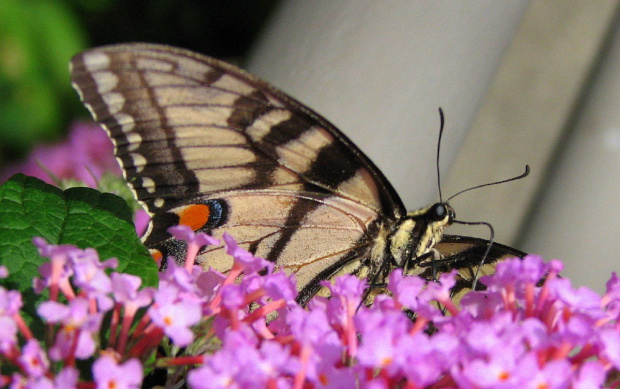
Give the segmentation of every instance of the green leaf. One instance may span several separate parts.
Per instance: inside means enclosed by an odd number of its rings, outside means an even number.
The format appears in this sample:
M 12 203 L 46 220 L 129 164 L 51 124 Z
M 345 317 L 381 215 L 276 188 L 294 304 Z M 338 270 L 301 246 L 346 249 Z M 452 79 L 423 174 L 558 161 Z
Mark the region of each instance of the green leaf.
M 120 261 L 117 271 L 134 274 L 142 278 L 144 287 L 157 285 L 157 266 L 135 233 L 131 212 L 123 199 L 110 193 L 102 193 L 90 188 L 71 188 L 63 191 L 38 179 L 17 174 L 0 187 L 0 264 L 9 268 L 9 278 L 0 281 L 2 285 L 25 292 L 31 288 L 33 277 L 38 276 L 38 266 L 47 260 L 39 256 L 32 242 L 32 237 L 39 236 L 54 244 L 72 244 L 82 248 L 96 248 L 102 261 L 114 256 Z

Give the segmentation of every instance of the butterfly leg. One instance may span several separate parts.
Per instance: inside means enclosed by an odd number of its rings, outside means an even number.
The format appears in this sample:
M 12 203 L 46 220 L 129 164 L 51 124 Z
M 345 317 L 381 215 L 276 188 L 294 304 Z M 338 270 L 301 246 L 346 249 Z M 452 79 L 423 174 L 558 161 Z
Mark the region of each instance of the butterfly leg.
M 394 258 L 390 255 L 384 254 L 383 258 L 382 258 L 374 263 L 378 263 L 375 271 L 374 269 L 369 273 L 367 285 L 359 305 L 358 304 L 357 310 L 367 301 L 373 289 L 385 287 L 387 283 L 385 280 L 388 274 L 390 269 L 394 267 L 395 263 Z M 380 278 L 383 281 L 379 282 Z
M 412 268 L 416 266 L 425 267 L 432 267 L 432 279 L 436 280 L 437 271 L 437 267 L 436 263 L 444 260 L 439 251 L 433 248 L 427 252 L 417 257 L 408 259 L 403 266 L 403 274 L 407 274 Z M 422 263 L 425 261 L 430 258 L 430 263 L 426 264 Z

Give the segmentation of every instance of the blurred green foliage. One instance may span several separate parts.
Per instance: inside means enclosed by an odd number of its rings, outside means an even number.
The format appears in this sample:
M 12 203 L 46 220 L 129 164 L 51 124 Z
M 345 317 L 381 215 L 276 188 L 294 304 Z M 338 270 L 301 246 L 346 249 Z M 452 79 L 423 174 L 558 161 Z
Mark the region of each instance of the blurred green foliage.
M 0 0 L 0 168 L 9 160 L 23 157 L 34 144 L 58 140 L 67 130 L 72 119 L 89 117 L 70 85 L 68 63 L 73 55 L 89 47 L 121 42 L 142 41 L 176 45 L 213 56 L 226 58 L 243 56 L 250 46 L 256 34 L 276 4 L 276 0 L 18 0 Z
M 67 100 L 72 94 L 67 68 L 67 64 L 72 55 L 85 47 L 85 35 L 69 8 L 63 2 L 44 0 L 1 0 L 0 5 L 0 146 L 0 152 L 10 157 L 23 153 L 33 142 L 50 140 L 59 133 L 62 125 L 66 121 L 67 107 L 59 102 Z

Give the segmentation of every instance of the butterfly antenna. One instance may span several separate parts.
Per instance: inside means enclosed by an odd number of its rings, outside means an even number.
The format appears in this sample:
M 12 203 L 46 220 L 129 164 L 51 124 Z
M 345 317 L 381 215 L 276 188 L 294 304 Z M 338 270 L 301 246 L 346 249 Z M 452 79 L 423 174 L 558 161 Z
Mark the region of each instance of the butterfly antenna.
M 474 276 L 474 281 L 472 285 L 472 290 L 475 290 L 478 282 L 479 276 L 480 271 L 483 266 L 485 261 L 489 254 L 493 244 L 494 238 L 494 230 L 491 224 L 486 222 L 467 222 L 455 220 L 454 219 L 453 223 L 465 225 L 484 225 L 489 228 L 490 232 L 489 242 Z M 453 195 L 445 201 L 448 202 L 455 197 L 463 193 L 476 189 L 480 188 L 499 184 L 504 183 L 521 179 L 529 175 L 530 171 L 529 165 L 525 165 L 525 172 L 517 176 L 507 179 L 489 183 L 476 186 L 462 190 Z
M 529 165 L 525 165 L 525 172 L 517 176 L 507 179 L 499 181 L 483 184 L 468 188 L 460 191 L 450 197 L 446 202 L 448 202 L 455 197 L 463 193 L 476 189 L 484 187 L 489 186 L 500 184 L 521 179 L 529 175 L 530 171 Z
M 445 120 L 443 111 L 441 107 L 439 107 L 440 123 L 440 127 L 439 136 L 437 144 L 436 162 L 437 178 L 438 190 L 439 194 L 440 202 L 443 202 L 442 197 L 441 185 L 440 172 L 439 164 L 440 156 L 441 143 Z

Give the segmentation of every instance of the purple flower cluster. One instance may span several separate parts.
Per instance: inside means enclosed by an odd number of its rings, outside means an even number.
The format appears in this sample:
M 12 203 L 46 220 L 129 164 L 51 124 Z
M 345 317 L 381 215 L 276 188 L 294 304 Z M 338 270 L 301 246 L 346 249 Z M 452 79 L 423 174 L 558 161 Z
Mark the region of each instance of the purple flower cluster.
M 119 313 L 124 308 L 124 324 L 130 325 L 135 313 L 131 305 L 149 305 L 153 291 L 148 289 L 139 290 L 140 278 L 118 273 L 106 274 L 106 269 L 117 267 L 116 259 L 100 262 L 96 251 L 92 249 L 81 250 L 71 245 L 50 245 L 40 238 L 35 238 L 34 243 L 38 248 L 41 255 L 51 260 L 39 267 L 40 278 L 34 279 L 34 290 L 39 293 L 47 289 L 51 298 L 38 306 L 37 313 L 46 324 L 46 333 L 38 339 L 27 326 L 20 313 L 22 305 L 21 294 L 0 287 L 0 355 L 6 364 L 16 371 L 11 375 L 0 375 L 0 387 L 8 385 L 12 388 L 138 388 L 142 381 L 143 369 L 139 360 L 131 357 L 118 341 L 108 340 L 106 349 L 101 343 L 102 322 L 105 312 Z M 86 360 L 96 358 L 92 366 L 92 374 L 96 383 L 80 382 L 76 360 Z M 115 279 L 133 277 L 133 285 L 120 285 Z M 120 327 L 113 319 L 112 329 Z M 17 335 L 21 333 L 22 343 Z M 125 295 L 126 299 L 118 298 Z
M 219 241 L 181 226 L 171 229 L 173 235 L 188 242 L 188 257 L 183 268 L 170 261 L 156 289 L 140 288 L 140 280 L 134 276 L 112 272 L 116 260 L 99 261 L 95 250 L 49 245 L 40 239 L 34 240 L 41 254 L 51 260 L 40 268 L 41 277 L 35 280 L 35 290 L 49 289 L 50 300 L 40 305 L 37 312 L 48 325 L 44 340 L 36 339 L 20 317 L 21 294 L 0 287 L 0 358 L 16 372 L 0 376 L 0 386 L 48 388 L 138 388 L 145 372 L 155 367 L 167 367 L 169 387 L 186 378 L 190 389 L 259 387 L 276 388 L 457 388 L 569 388 L 620 387 L 620 280 L 614 273 L 602 298 L 586 288 L 572 289 L 568 280 L 557 277 L 562 265 L 555 260 L 546 265 L 538 256 L 500 262 L 495 275 L 481 278 L 488 290 L 466 294 L 458 307 L 450 299 L 450 289 L 456 283 L 457 273 L 443 275 L 437 283 L 403 275 L 398 268 L 388 278 L 388 294 L 377 295 L 371 307 L 360 306 L 366 284 L 353 276 L 341 276 L 332 283 L 322 282 L 332 297 L 315 297 L 304 309 L 297 304 L 295 279 L 240 247 L 229 235 L 224 235 L 225 249 L 235 262 L 227 275 L 194 266 L 195 255 L 204 245 L 220 245 Z M 77 370 L 76 360 L 91 360 L 92 373 L 84 374 Z M 168 355 L 153 358 L 159 345 L 170 351 Z M 415 313 L 414 321 L 403 310 Z
M 486 291 L 469 293 L 463 299 L 460 308 L 451 303 L 449 289 L 455 285 L 456 272 L 442 276 L 438 283 L 428 283 L 418 277 L 403 277 L 400 269 L 394 270 L 389 278 L 390 295 L 378 295 L 370 308 L 358 307 L 364 291 L 364 283 L 355 277 L 346 275 L 335 280 L 335 284 L 323 283 L 331 292 L 331 298 L 315 297 L 304 311 L 290 300 L 266 329 L 256 329 L 256 324 L 241 320 L 244 325 L 233 328 L 229 325 L 218 333 L 223 341 L 221 350 L 206 358 L 203 365 L 189 373 L 188 380 L 192 388 L 242 387 L 251 385 L 263 387 L 328 388 L 360 387 L 369 388 L 570 388 L 597 388 L 620 370 L 620 282 L 614 274 L 603 299 L 584 287 L 574 291 L 567 280 L 558 278 L 559 262 L 544 264 L 539 257 L 529 256 L 523 260 L 513 259 L 498 265 L 498 274 L 481 279 L 490 286 Z M 403 314 L 403 308 L 415 312 L 415 322 Z M 606 383 L 612 387 L 620 387 L 620 381 Z M 535 285 L 544 277 L 542 288 Z M 448 310 L 447 316 L 436 303 Z M 252 315 L 244 311 L 239 316 Z
M 98 181 L 105 172 L 111 172 L 117 176 L 121 176 L 121 170 L 113 155 L 113 145 L 106 133 L 102 128 L 94 124 L 80 122 L 73 125 L 66 141 L 49 145 L 40 145 L 34 148 L 25 161 L 9 165 L 0 175 L 0 183 L 4 182 L 13 175 L 20 172 L 30 176 L 36 177 L 50 184 L 54 184 L 54 178 L 61 179 L 73 179 L 84 183 L 90 187 L 96 187 Z

